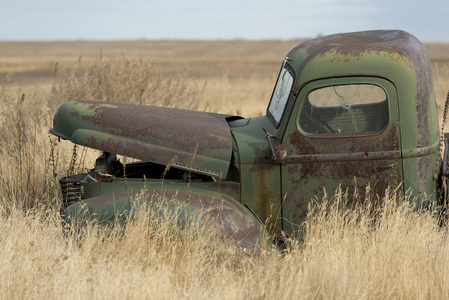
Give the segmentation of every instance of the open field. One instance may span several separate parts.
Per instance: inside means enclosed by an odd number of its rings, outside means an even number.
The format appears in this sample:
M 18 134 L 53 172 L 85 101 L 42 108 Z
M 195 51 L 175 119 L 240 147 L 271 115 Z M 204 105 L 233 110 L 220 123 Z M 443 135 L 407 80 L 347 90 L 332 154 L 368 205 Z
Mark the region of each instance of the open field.
M 139 59 L 157 64 L 157 68 L 164 74 L 185 76 L 196 89 L 202 90 L 201 106 L 205 109 L 226 113 L 239 114 L 248 113 L 252 115 L 260 115 L 264 112 L 284 55 L 300 41 L 282 42 L 278 41 L 151 41 L 110 42 L 79 42 L 0 42 L 0 78 L 12 73 L 11 81 L 26 86 L 32 86 L 37 84 L 42 88 L 51 88 L 57 62 L 59 72 L 69 69 L 79 61 L 86 64 L 105 59 L 116 58 Z
M 148 211 L 138 211 L 136 218 L 127 221 L 126 227 L 104 228 L 93 224 L 78 232 L 71 230 L 60 220 L 56 178 L 71 170 L 78 171 L 91 167 L 99 152 L 78 148 L 75 156 L 71 144 L 48 135 L 56 108 L 65 101 L 75 99 L 97 99 L 162 105 L 249 116 L 264 114 L 283 56 L 300 41 L 238 41 L 217 41 L 25 42 L 0 42 L 0 298 L 70 299 L 75 298 L 162 298 L 208 299 L 213 298 L 242 299 L 342 298 L 351 299 L 449 299 L 449 233 L 447 228 L 440 228 L 430 214 L 414 212 L 408 203 L 393 193 L 389 195 L 374 221 L 368 207 L 343 208 L 345 196 L 338 193 L 329 201 L 312 209 L 304 228 L 303 243 L 291 240 L 284 255 L 274 250 L 267 250 L 254 256 L 248 256 L 216 241 L 206 229 L 201 237 L 189 230 L 177 232 L 170 217 L 155 223 Z M 449 44 L 426 44 L 432 60 L 436 95 L 441 109 L 449 86 Z
M 38 86 L 42 89 L 50 89 L 53 83 L 56 65 L 59 72 L 69 69 L 79 62 L 88 64 L 104 59 L 116 58 L 138 59 L 155 63 L 162 74 L 184 76 L 195 88 L 202 91 L 201 108 L 231 114 L 241 114 L 248 117 L 263 114 L 270 96 L 283 58 L 289 50 L 301 42 L 297 40 L 287 41 L 244 41 L 240 40 L 226 41 L 143 41 L 88 41 L 54 42 L 0 42 L 0 80 L 10 75 L 11 82 L 27 87 Z M 428 43 L 426 47 L 432 59 L 437 99 L 443 102 L 449 78 L 449 43 Z

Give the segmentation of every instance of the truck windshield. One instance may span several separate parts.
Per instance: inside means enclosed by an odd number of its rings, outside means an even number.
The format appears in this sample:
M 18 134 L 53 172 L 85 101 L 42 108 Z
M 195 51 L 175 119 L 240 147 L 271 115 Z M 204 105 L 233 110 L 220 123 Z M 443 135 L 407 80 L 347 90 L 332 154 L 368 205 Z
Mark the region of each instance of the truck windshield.
M 289 70 L 286 68 L 285 61 L 284 64 L 279 75 L 275 88 L 273 92 L 268 111 L 271 115 L 275 122 L 277 126 L 282 116 L 292 87 L 293 81 L 293 77 Z

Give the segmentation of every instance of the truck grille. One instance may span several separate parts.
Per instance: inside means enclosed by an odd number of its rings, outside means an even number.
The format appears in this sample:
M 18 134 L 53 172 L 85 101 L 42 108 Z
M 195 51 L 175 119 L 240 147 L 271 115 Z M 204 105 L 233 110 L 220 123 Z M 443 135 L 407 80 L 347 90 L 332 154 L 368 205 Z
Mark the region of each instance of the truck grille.
M 63 203 L 62 204 L 64 208 L 72 204 L 81 200 L 83 195 L 82 188 L 80 182 L 85 178 L 87 174 L 81 174 L 60 178 L 59 180 L 62 196 Z

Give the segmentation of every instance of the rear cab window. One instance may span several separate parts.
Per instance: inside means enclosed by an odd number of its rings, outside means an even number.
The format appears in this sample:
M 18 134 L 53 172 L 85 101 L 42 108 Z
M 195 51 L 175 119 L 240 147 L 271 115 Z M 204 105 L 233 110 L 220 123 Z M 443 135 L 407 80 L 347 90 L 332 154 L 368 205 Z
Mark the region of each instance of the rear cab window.
M 364 83 L 359 84 L 348 84 L 334 85 L 320 88 L 310 91 L 304 100 L 300 110 L 299 119 L 299 126 L 302 132 L 308 135 L 335 134 L 355 135 L 362 134 L 378 133 L 383 131 L 388 127 L 389 121 L 389 107 L 387 93 L 379 86 L 374 84 Z

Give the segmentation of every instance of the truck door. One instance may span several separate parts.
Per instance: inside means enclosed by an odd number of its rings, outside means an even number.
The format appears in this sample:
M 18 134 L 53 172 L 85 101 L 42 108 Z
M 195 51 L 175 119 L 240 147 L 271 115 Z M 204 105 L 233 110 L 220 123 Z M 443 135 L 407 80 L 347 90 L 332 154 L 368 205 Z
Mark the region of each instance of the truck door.
M 401 148 L 397 94 L 394 85 L 385 79 L 368 77 L 347 77 L 315 81 L 306 85 L 300 90 L 287 124 L 281 143 L 286 147 L 288 155 L 285 163 L 282 167 L 282 184 L 283 202 L 282 207 L 283 229 L 288 232 L 295 231 L 297 225 L 302 223 L 306 217 L 308 205 L 312 199 L 322 200 L 324 189 L 331 198 L 339 186 L 343 192 L 348 192 L 350 201 L 356 199 L 353 195 L 358 192 L 360 200 L 364 199 L 367 185 L 369 184 L 372 202 L 385 194 L 385 189 L 389 186 L 394 188 L 402 179 Z

